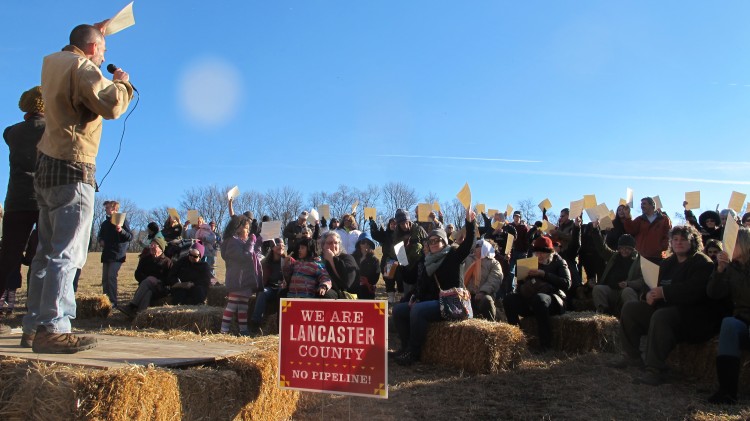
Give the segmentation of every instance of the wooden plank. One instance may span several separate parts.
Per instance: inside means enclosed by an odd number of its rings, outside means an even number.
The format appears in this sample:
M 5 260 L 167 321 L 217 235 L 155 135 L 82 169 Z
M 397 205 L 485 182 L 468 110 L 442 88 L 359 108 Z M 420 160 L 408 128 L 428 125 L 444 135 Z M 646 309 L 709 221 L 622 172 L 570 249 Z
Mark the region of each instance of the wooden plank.
M 20 348 L 20 333 L 17 333 L 0 337 L 0 356 L 7 357 L 13 357 L 36 361 L 50 362 L 98 368 L 106 368 L 123 367 L 129 365 L 146 365 L 151 364 L 162 367 L 175 367 L 199 365 L 211 362 L 248 351 L 249 346 L 220 343 L 212 343 L 119 336 L 96 334 L 86 336 L 95 336 L 98 341 L 98 347 L 74 354 L 36 354 L 30 348 Z

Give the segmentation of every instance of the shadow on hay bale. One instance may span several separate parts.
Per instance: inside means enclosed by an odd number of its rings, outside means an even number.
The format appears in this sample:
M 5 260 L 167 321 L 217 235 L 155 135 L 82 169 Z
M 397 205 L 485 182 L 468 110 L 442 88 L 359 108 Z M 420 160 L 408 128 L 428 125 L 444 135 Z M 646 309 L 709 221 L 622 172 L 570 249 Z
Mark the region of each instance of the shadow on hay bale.
M 523 355 L 526 351 L 526 341 L 523 333 L 518 327 L 507 324 L 478 319 L 471 319 L 467 321 L 430 323 L 426 341 L 422 349 L 421 360 L 424 362 L 450 366 L 475 374 L 490 374 L 515 367 L 521 360 Z
M 38 364 L 18 359 L 0 359 L 0 375 L 4 379 L 0 386 L 0 419 L 17 420 L 35 419 L 56 420 L 145 420 L 284 419 L 290 418 L 296 409 L 299 396 L 299 392 L 279 389 L 277 376 L 278 350 L 249 352 L 219 363 L 213 368 L 178 370 L 134 366 L 120 369 L 103 370 L 57 365 Z
M 699 382 L 717 384 L 715 360 L 717 355 L 718 345 L 718 335 L 708 341 L 701 343 L 694 344 L 686 343 L 678 344 L 676 348 L 669 354 L 667 361 L 670 366 L 692 380 Z M 744 351 L 742 357 L 742 365 L 740 369 L 740 390 L 746 393 L 750 391 L 750 352 Z
M 617 318 L 607 315 L 603 315 L 590 312 L 569 312 L 559 316 L 551 317 L 552 331 L 552 347 L 557 350 L 573 353 L 578 353 L 595 351 L 604 352 L 620 352 L 619 323 Z M 529 346 L 538 346 L 537 323 L 533 315 L 521 319 L 520 327 L 529 339 Z
M 219 307 L 224 308 L 227 302 L 227 291 L 226 286 L 222 285 L 214 285 L 209 287 L 206 300 L 206 305 L 215 307 Z
M 179 330 L 186 330 L 198 333 L 204 333 L 209 332 L 216 333 L 220 331 L 222 320 L 223 308 L 200 305 L 195 306 L 174 306 L 152 307 L 138 313 L 132 324 L 134 328 L 154 328 L 164 330 L 176 329 Z
M 76 318 L 80 319 L 99 318 L 106 318 L 112 313 L 112 304 L 106 295 L 102 294 L 76 294 Z

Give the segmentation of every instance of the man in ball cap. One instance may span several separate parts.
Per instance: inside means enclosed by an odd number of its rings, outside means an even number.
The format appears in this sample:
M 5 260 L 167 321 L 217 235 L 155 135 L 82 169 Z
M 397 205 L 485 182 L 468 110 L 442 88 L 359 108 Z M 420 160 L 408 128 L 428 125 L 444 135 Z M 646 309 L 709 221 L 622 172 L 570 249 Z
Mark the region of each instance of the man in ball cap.
M 591 236 L 595 246 L 601 257 L 607 261 L 602 277 L 594 287 L 592 293 L 594 303 L 597 313 L 604 313 L 618 316 L 624 303 L 631 301 L 637 301 L 643 283 L 641 279 L 630 279 L 631 269 L 634 262 L 638 262 L 638 254 L 635 250 L 636 243 L 634 237 L 624 233 L 618 240 L 618 247 L 616 251 L 607 247 L 597 228 Z M 598 221 L 593 224 L 598 228 Z
M 403 209 L 397 209 L 395 213 L 395 217 L 397 225 L 393 235 L 393 242 L 394 246 L 402 242 L 405 249 L 408 261 L 408 266 L 399 265 L 396 272 L 397 290 L 406 294 L 411 290 L 417 281 L 417 267 L 416 263 L 419 259 L 422 253 L 423 243 L 428 237 L 426 231 L 420 226 L 412 222 L 407 211 Z M 448 243 L 446 238 L 446 245 Z
M 529 241 L 528 236 L 530 227 L 522 219 L 522 214 L 519 210 L 515 210 L 512 216 L 513 221 L 509 224 L 515 231 L 515 238 L 510 252 L 509 275 L 504 278 L 499 294 L 500 299 L 501 298 L 511 293 L 515 289 L 516 283 L 515 277 L 517 260 L 528 256 L 529 246 Z M 506 254 L 510 251 L 506 250 Z
M 164 297 L 169 293 L 164 283 L 166 281 L 172 267 L 172 260 L 164 255 L 167 244 L 163 237 L 154 237 L 148 249 L 140 255 L 138 265 L 135 271 L 135 277 L 139 285 L 133 297 L 129 303 L 124 306 L 119 306 L 116 308 L 130 318 L 134 318 L 137 312 L 146 309 L 152 301 Z
M 530 269 L 526 278 L 518 280 L 518 287 L 516 292 L 507 296 L 503 302 L 503 304 L 509 324 L 519 325 L 519 316 L 527 316 L 534 315 L 538 324 L 540 346 L 543 350 L 550 349 L 552 342 L 552 334 L 550 316 L 564 314 L 566 293 L 570 286 L 571 280 L 570 272 L 564 259 L 554 252 L 553 243 L 549 237 L 541 236 L 534 241 L 532 249 L 538 261 L 538 269 Z

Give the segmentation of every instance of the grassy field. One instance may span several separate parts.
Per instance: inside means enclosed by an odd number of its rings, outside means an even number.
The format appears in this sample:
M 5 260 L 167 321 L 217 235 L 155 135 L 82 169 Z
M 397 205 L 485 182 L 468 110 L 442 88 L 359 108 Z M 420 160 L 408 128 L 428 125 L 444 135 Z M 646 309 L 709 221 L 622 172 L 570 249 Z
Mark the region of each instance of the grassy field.
M 393 364 L 389 366 L 390 398 L 386 400 L 309 393 L 304 392 L 295 419 L 366 419 L 371 420 L 426 419 L 432 420 L 455 419 L 475 420 L 490 419 L 568 419 L 669 420 L 682 419 L 703 420 L 726 419 L 750 419 L 750 403 L 747 398 L 749 385 L 745 385 L 740 405 L 733 407 L 719 407 L 707 405 L 702 401 L 713 391 L 714 385 L 694 383 L 688 380 L 677 378 L 671 383 L 657 388 L 632 384 L 632 378 L 640 373 L 637 369 L 619 370 L 608 368 L 605 364 L 615 358 L 615 354 L 593 353 L 577 355 L 550 352 L 543 354 L 529 354 L 518 368 L 495 375 L 469 375 L 453 369 L 419 363 L 407 369 Z M 80 278 L 79 292 L 101 293 L 101 268 L 99 253 L 91 253 Z M 132 254 L 121 268 L 119 280 L 119 299 L 122 303 L 132 297 L 137 285 L 133 277 L 138 255 Z M 130 328 L 129 324 L 123 315 L 115 311 L 108 319 L 75 320 L 73 324 L 76 329 L 91 331 L 109 328 Z M 24 310 L 26 290 L 19 290 L 19 310 L 5 322 L 18 328 Z M 217 277 L 223 281 L 224 271 L 223 261 L 218 260 Z M 393 348 L 398 341 L 394 332 L 390 332 Z M 380 296 L 384 295 L 382 282 L 378 285 Z M 471 357 L 457 354 L 456 358 Z

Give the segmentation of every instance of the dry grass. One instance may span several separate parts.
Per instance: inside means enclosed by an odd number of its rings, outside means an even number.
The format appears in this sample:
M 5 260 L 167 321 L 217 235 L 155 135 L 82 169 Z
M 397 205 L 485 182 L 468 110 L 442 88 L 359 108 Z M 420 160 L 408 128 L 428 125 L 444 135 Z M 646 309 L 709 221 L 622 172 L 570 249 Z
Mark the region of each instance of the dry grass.
M 115 312 L 105 319 L 75 319 L 74 328 L 105 333 L 190 341 L 222 342 L 252 346 L 258 353 L 236 359 L 234 364 L 264 361 L 271 365 L 226 369 L 233 362 L 226 362 L 218 367 L 176 371 L 174 382 L 181 396 L 190 397 L 184 404 L 183 397 L 172 414 L 173 419 L 222 419 L 215 411 L 220 405 L 239 418 L 274 419 L 366 419 L 371 420 L 442 419 L 640 419 L 731 420 L 750 419 L 750 380 L 743 374 L 743 390 L 740 405 L 733 407 L 715 407 L 702 402 L 712 392 L 715 384 L 702 382 L 698 376 L 675 379 L 672 383 L 656 388 L 632 384 L 632 378 L 642 372 L 635 370 L 613 370 L 604 365 L 616 355 L 596 352 L 569 355 L 563 352 L 523 355 L 515 368 L 485 375 L 470 375 L 468 371 L 447 366 L 422 363 L 409 367 L 389 365 L 389 400 L 383 400 L 303 392 L 298 394 L 272 396 L 280 390 L 268 384 L 258 388 L 256 404 L 239 409 L 232 399 L 249 389 L 223 390 L 219 384 L 222 379 L 239 379 L 250 384 L 264 373 L 271 375 L 278 336 L 251 338 L 171 330 L 132 330 L 129 321 L 121 314 Z M 76 402 L 66 390 L 76 379 L 63 374 L 65 369 L 58 366 L 44 366 L 18 360 L 0 360 L 0 419 L 94 419 L 75 411 Z M 79 293 L 101 294 L 99 255 L 92 253 L 82 274 Z M 132 276 L 138 259 L 130 254 L 120 273 L 119 302 L 130 300 L 137 286 Z M 288 400 L 291 408 L 296 401 L 298 409 L 292 414 L 282 411 L 271 414 L 262 411 L 267 399 Z M 697 370 L 696 362 L 705 364 L 703 373 L 712 372 L 711 355 L 694 352 L 694 357 L 677 356 Z M 19 290 L 19 314 L 13 316 L 7 323 L 18 328 L 25 303 L 25 291 Z M 224 263 L 218 258 L 218 278 L 223 281 Z M 11 399 L 12 394 L 25 389 L 25 399 Z M 99 412 L 93 412 L 105 419 L 114 419 Z M 207 401 L 216 402 L 213 407 L 205 407 Z M 268 411 L 279 411 L 271 404 Z M 206 387 L 196 386 L 202 380 Z M 378 284 L 381 297 L 383 284 Z

